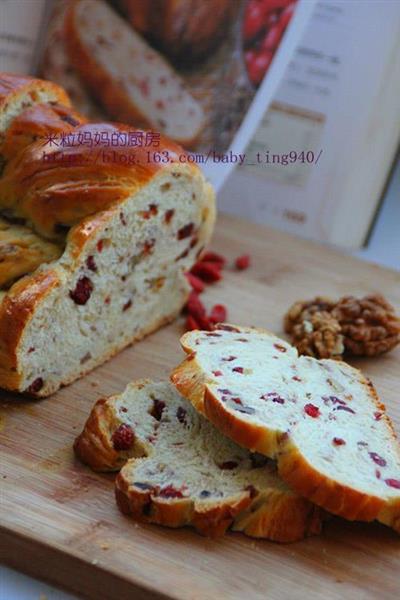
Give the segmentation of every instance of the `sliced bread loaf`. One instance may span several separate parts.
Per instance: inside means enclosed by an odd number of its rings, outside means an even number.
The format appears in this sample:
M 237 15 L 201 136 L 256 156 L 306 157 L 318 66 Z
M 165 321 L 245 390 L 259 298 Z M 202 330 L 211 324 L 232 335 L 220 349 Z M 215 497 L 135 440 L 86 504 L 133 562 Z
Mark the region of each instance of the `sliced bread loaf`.
M 293 541 L 319 531 L 321 523 L 321 512 L 312 504 L 291 491 L 276 474 L 275 464 L 264 457 L 252 454 L 225 438 L 181 396 L 168 382 L 158 383 L 142 380 L 130 384 L 122 394 L 98 401 L 92 411 L 83 431 L 75 443 L 75 453 L 95 470 L 121 470 L 116 480 L 116 498 L 121 510 L 141 520 L 171 527 L 191 525 L 204 535 L 215 536 L 222 535 L 228 527 L 254 537 L 261 537 L 283 542 Z
M 195 331 L 185 334 L 181 341 L 188 358 L 172 372 L 171 378 L 179 391 L 222 432 L 241 445 L 277 460 L 279 474 L 294 490 L 329 511 L 349 519 L 369 520 L 377 519 L 400 532 L 400 448 L 390 420 L 371 383 L 362 373 L 343 362 L 298 356 L 296 349 L 267 331 L 221 324 L 214 332 Z
M 78 72 L 111 116 L 119 121 L 145 127 L 151 127 L 186 146 L 193 144 L 199 135 L 204 124 L 204 115 L 201 107 L 185 88 L 183 81 L 162 56 L 148 45 L 107 3 L 100 0 L 77 0 L 72 2 L 66 17 L 66 33 L 65 37 L 72 62 Z

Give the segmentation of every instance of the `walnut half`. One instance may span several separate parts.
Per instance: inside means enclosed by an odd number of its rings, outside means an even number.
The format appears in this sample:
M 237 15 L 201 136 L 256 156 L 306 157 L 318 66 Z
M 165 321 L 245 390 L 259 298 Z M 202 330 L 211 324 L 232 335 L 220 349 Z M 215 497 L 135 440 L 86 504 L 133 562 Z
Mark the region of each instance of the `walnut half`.
M 355 355 L 373 356 L 381 354 L 391 350 L 400 342 L 400 318 L 396 316 L 394 309 L 381 294 L 375 294 L 359 299 L 352 296 L 343 297 L 332 311 L 332 315 L 340 324 L 344 338 L 345 350 Z
M 358 299 L 352 296 L 343 297 L 337 302 L 325 297 L 317 297 L 313 300 L 295 302 L 284 317 L 284 329 L 292 338 L 292 342 L 298 348 L 299 353 L 320 358 L 332 358 L 341 359 L 344 352 L 356 355 L 373 356 L 389 351 L 400 343 L 400 319 L 396 315 L 393 307 L 381 295 L 377 294 Z

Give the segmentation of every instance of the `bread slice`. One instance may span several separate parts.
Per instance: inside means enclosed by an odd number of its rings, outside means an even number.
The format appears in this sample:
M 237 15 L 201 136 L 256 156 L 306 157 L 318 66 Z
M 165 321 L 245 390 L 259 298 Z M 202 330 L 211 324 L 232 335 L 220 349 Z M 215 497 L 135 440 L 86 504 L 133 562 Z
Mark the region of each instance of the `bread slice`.
M 92 411 L 83 431 L 76 441 L 74 448 L 80 459 L 96 470 L 121 470 L 116 480 L 116 499 L 121 510 L 141 520 L 171 527 L 191 525 L 204 535 L 215 536 L 222 535 L 228 527 L 254 537 L 261 537 L 283 542 L 295 541 L 320 530 L 322 513 L 313 505 L 290 490 L 277 476 L 274 463 L 259 455 L 253 455 L 225 438 L 184 399 L 168 382 L 158 383 L 142 380 L 130 384 L 122 394 L 98 401 Z
M 8 222 L 0 217 L 0 290 L 9 287 L 13 281 L 37 269 L 41 264 L 53 261 L 57 259 L 62 255 L 63 247 L 43 239 L 38 236 L 29 228 L 19 225 L 12 224 Z
M 66 17 L 66 39 L 71 60 L 79 74 L 107 110 L 112 118 L 139 126 L 151 128 L 186 146 L 194 145 L 204 125 L 204 115 L 201 107 L 185 88 L 183 81 L 162 56 L 148 45 L 107 3 L 100 0 L 79 0 L 72 2 Z
M 16 220 L 22 219 L 40 236 L 55 242 L 64 248 L 61 257 L 49 263 L 45 261 L 34 271 L 0 293 L 0 387 L 37 396 L 47 396 L 100 364 L 128 345 L 140 339 L 176 317 L 187 299 L 189 288 L 184 273 L 189 270 L 211 236 L 215 217 L 214 192 L 198 168 L 178 161 L 182 148 L 162 138 L 159 151 L 168 154 L 169 162 L 159 164 L 147 160 L 146 147 L 132 149 L 122 144 L 130 130 L 127 126 L 100 124 L 74 127 L 73 138 L 84 142 L 47 149 L 44 161 L 42 140 L 30 144 L 7 163 L 0 181 L 0 209 Z M 123 140 L 111 148 L 111 139 Z
M 40 76 L 56 83 L 64 88 L 67 92 L 73 103 L 74 107 L 91 120 L 102 121 L 107 117 L 104 112 L 95 102 L 88 92 L 84 84 L 80 79 L 70 60 L 66 46 L 64 22 L 66 11 L 71 0 L 57 0 L 52 7 L 51 17 L 47 31 L 46 39 L 44 45 L 44 51 L 40 66 Z
M 379 520 L 400 532 L 400 449 L 391 422 L 370 381 L 359 371 L 342 362 L 299 356 L 295 348 L 267 331 L 221 324 L 214 332 L 195 331 L 185 334 L 180 342 L 189 357 L 172 372 L 171 378 L 179 391 L 222 432 L 241 445 L 277 460 L 279 475 L 298 493 L 327 510 L 351 520 Z

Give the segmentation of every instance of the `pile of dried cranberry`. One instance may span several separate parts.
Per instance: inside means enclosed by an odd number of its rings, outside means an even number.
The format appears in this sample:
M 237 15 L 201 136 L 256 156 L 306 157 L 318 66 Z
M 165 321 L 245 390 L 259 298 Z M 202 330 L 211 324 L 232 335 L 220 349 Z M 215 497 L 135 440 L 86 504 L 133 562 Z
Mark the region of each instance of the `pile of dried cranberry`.
M 249 0 L 245 9 L 243 23 L 243 44 L 245 52 L 245 62 L 249 78 L 253 85 L 257 87 L 261 82 L 272 60 L 274 54 L 280 42 L 284 32 L 291 19 L 293 13 L 296 0 Z
M 226 259 L 221 255 L 211 251 L 204 253 L 200 260 L 193 266 L 190 272 L 185 274 L 192 288 L 189 298 L 184 310 L 187 315 L 186 322 L 186 331 L 197 329 L 212 331 L 217 323 L 221 323 L 227 320 L 227 308 L 222 304 L 215 304 L 208 315 L 200 296 L 207 284 L 212 284 L 222 279 L 222 271 L 226 265 Z M 246 270 L 250 265 L 250 257 L 247 255 L 242 255 L 236 259 L 234 265 L 237 270 Z

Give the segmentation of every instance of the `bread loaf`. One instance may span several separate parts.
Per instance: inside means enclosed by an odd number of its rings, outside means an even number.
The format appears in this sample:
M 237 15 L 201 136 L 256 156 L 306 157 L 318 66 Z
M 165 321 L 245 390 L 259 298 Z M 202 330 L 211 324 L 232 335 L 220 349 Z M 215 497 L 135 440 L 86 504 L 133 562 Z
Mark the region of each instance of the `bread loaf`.
M 73 64 L 83 79 L 106 109 L 112 118 L 139 126 L 151 128 L 186 146 L 192 145 L 198 137 L 204 124 L 204 115 L 201 107 L 185 88 L 182 80 L 161 55 L 150 47 L 107 3 L 100 0 L 77 0 L 72 2 L 66 17 L 66 39 L 70 56 Z
M 116 480 L 116 499 L 122 511 L 141 520 L 171 527 L 191 525 L 201 533 L 214 537 L 223 534 L 228 527 L 254 537 L 261 537 L 283 542 L 293 541 L 319 531 L 321 524 L 321 513 L 316 507 L 293 492 L 277 477 L 274 463 L 259 455 L 253 455 L 222 436 L 210 423 L 196 412 L 185 399 L 180 396 L 169 383 L 158 383 L 142 380 L 129 385 L 122 394 L 98 401 L 92 411 L 83 431 L 76 441 L 75 450 L 79 458 L 96 470 L 121 470 Z
M 371 383 L 362 373 L 343 362 L 298 356 L 296 348 L 266 331 L 222 324 L 215 332 L 194 331 L 184 335 L 181 341 L 188 358 L 172 372 L 172 380 L 180 392 L 222 432 L 241 445 L 277 460 L 279 475 L 297 492 L 328 511 L 351 520 L 370 521 L 376 519 L 400 532 L 400 448 L 390 420 Z
M 214 192 L 196 165 L 182 164 L 177 160 L 183 149 L 162 138 L 159 150 L 168 156 L 168 162 L 159 164 L 149 161 L 146 147 L 132 148 L 122 144 L 111 146 L 110 140 L 124 138 L 129 131 L 125 126 L 101 124 L 72 127 L 76 142 L 61 148 L 53 145 L 44 151 L 42 139 L 27 145 L 6 163 L 0 182 L 0 213 L 34 231 L 35 235 L 55 243 L 61 250 L 61 257 L 47 263 L 47 254 L 36 269 L 9 287 L 10 279 L 6 278 L 0 297 L 0 387 L 37 396 L 46 396 L 95 367 L 123 348 L 171 320 L 179 313 L 189 293 L 185 275 L 211 236 L 215 213 Z M 35 92 L 35 85 L 30 81 L 30 91 Z M 19 274 L 32 268 L 25 265 Z M 38 91 L 44 85 L 38 80 Z

